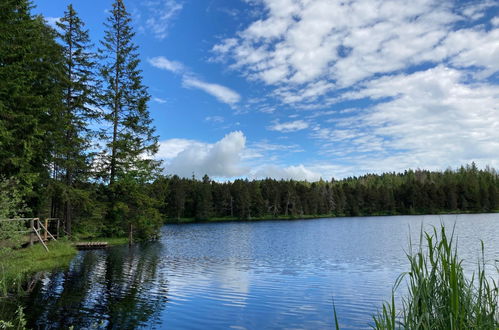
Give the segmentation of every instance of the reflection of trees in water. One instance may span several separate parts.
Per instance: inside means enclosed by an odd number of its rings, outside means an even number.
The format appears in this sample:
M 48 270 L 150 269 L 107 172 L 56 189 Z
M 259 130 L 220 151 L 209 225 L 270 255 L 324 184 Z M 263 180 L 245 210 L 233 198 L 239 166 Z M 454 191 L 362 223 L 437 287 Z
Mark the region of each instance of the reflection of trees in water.
M 135 328 L 141 325 L 152 324 L 167 301 L 167 282 L 163 272 L 158 266 L 163 246 L 159 243 L 148 243 L 131 247 L 123 246 L 112 248 L 106 251 L 89 251 L 81 253 L 73 262 L 69 271 L 54 273 L 45 282 L 41 282 L 27 300 L 26 307 L 35 318 L 30 325 L 36 328 L 66 328 L 73 325 L 77 328 L 111 328 L 122 329 Z

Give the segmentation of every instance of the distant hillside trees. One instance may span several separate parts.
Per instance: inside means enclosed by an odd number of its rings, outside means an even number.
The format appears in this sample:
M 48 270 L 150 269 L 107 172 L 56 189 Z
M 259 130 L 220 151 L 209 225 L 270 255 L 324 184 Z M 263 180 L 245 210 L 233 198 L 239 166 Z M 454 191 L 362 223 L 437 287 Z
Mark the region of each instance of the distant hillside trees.
M 425 214 L 445 212 L 486 212 L 497 211 L 499 204 L 499 177 L 494 169 L 478 170 L 474 163 L 454 171 L 450 170 L 440 172 L 421 170 L 409 170 L 402 173 L 387 173 L 379 175 L 372 174 L 340 180 L 320 181 L 312 183 L 292 180 L 279 180 L 269 179 L 253 181 L 243 180 L 222 183 L 210 180 L 206 175 L 201 181 L 174 176 L 161 179 L 161 185 L 156 184 L 154 189 L 165 186 L 169 187 L 164 194 L 162 212 L 171 219 L 190 218 L 205 220 L 211 217 L 247 219 L 256 218 L 298 217 L 307 215 L 336 216 L 387 215 L 406 214 Z

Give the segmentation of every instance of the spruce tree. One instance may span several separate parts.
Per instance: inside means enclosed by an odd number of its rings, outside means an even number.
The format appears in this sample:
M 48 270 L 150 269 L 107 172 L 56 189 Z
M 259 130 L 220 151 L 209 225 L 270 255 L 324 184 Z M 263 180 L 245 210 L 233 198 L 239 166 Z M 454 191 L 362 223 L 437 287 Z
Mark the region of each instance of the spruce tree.
M 21 194 L 32 210 L 36 213 L 48 173 L 53 145 L 53 132 L 59 123 L 54 119 L 62 107 L 61 98 L 62 52 L 55 40 L 55 32 L 45 24 L 42 17 L 31 15 L 32 3 L 26 0 L 5 0 L 0 2 L 0 169 L 0 174 L 17 179 L 20 185 Z
M 115 0 L 110 16 L 105 24 L 106 29 L 99 53 L 101 62 L 100 71 L 102 86 L 99 87 L 100 96 L 99 100 L 104 112 L 104 125 L 108 126 L 101 131 L 100 138 L 104 141 L 105 145 L 100 157 L 100 173 L 102 178 L 109 183 L 109 206 L 107 220 L 108 235 L 122 235 L 127 229 L 130 235 L 135 230 L 150 233 L 150 228 L 144 231 L 144 227 L 148 222 L 153 223 L 151 210 L 152 204 L 144 201 L 148 200 L 143 190 L 136 188 L 139 184 L 144 184 L 155 176 L 159 168 L 159 163 L 151 158 L 158 148 L 157 137 L 154 130 L 147 106 L 150 96 L 142 82 L 142 73 L 139 67 L 138 47 L 133 42 L 134 33 L 131 26 L 131 20 L 122 0 Z M 134 186 L 134 200 L 130 200 L 126 192 Z
M 62 82 L 63 92 L 63 108 L 60 114 L 60 123 L 55 145 L 56 149 L 54 153 L 54 169 L 57 169 L 54 179 L 60 187 L 56 190 L 59 196 L 54 196 L 52 207 L 52 216 L 59 216 L 57 210 L 61 204 L 67 232 L 71 234 L 72 216 L 72 202 L 78 194 L 76 190 L 79 183 L 85 182 L 88 178 L 90 169 L 91 157 L 90 148 L 93 135 L 89 127 L 91 120 L 96 118 L 95 103 L 95 56 L 91 51 L 91 44 L 88 31 L 84 29 L 84 23 L 78 16 L 72 5 L 69 5 L 65 14 L 57 24 L 59 28 L 59 38 L 62 44 L 64 57 L 64 78 Z
M 122 0 L 116 0 L 110 15 L 105 24 L 106 30 L 99 52 L 102 62 L 100 70 L 103 85 L 101 91 L 101 104 L 105 110 L 104 119 L 110 126 L 101 132 L 101 136 L 106 144 L 101 160 L 103 178 L 112 184 L 121 177 L 131 175 L 139 179 L 150 178 L 150 174 L 158 167 L 158 163 L 148 158 L 157 151 L 158 145 L 147 106 L 150 97 L 142 81 L 142 72 L 138 67 L 140 62 L 136 46 L 133 41 L 134 33 L 131 26 L 131 19 Z

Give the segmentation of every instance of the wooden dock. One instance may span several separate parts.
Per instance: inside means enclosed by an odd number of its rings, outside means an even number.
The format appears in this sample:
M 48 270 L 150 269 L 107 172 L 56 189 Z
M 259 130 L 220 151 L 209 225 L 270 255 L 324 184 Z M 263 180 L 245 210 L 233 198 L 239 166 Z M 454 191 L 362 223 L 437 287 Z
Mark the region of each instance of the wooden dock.
M 75 247 L 79 250 L 99 249 L 107 248 L 108 246 L 108 242 L 77 242 L 79 243 L 75 243 Z

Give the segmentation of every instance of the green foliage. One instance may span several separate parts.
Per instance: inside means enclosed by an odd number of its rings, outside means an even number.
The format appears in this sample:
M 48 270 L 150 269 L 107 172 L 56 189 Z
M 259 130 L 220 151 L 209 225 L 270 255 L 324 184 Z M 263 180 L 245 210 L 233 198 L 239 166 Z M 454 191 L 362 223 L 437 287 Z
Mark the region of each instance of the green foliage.
M 175 219 L 190 218 L 201 220 L 216 218 L 262 219 L 267 218 L 297 218 L 313 216 L 354 216 L 408 214 L 487 212 L 497 211 L 499 178 L 494 169 L 479 170 L 473 164 L 454 171 L 434 172 L 420 170 L 401 173 L 387 173 L 379 175 L 368 175 L 340 180 L 320 181 L 312 183 L 292 180 L 278 180 L 270 179 L 251 181 L 241 179 L 222 183 L 211 181 L 206 175 L 202 181 L 175 176 L 162 178 L 153 183 L 156 198 L 162 203 L 161 212 L 167 217 Z
M 41 16 L 33 16 L 31 2 L 27 0 L 8 0 L 0 2 L 0 105 L 0 175 L 16 182 L 16 197 L 8 189 L 0 191 L 0 217 L 12 217 L 20 212 L 26 216 L 58 217 L 63 219 L 66 232 L 72 233 L 73 223 L 78 234 L 102 234 L 111 228 L 112 234 L 124 234 L 128 224 L 136 225 L 140 238 L 156 234 L 159 204 L 141 192 L 157 174 L 160 164 L 152 159 L 152 155 L 157 149 L 157 141 L 147 107 L 149 95 L 142 81 L 138 49 L 134 44 L 130 18 L 121 0 L 115 1 L 107 26 L 99 58 L 93 54 L 89 33 L 73 7 L 69 5 L 58 25 L 58 33 L 47 26 Z M 112 135 L 103 131 L 100 137 L 106 146 L 95 146 L 96 133 L 90 129 L 96 120 L 101 124 L 113 127 Z M 130 176 L 134 181 L 132 194 L 123 193 L 124 186 L 129 186 Z M 113 184 L 120 181 L 115 188 L 100 183 L 101 177 Z M 14 210 L 23 201 L 30 209 Z M 94 159 L 95 151 L 100 151 L 100 158 Z M 10 233 L 19 228 L 9 228 Z M 97 67 L 101 77 L 97 78 Z
M 17 179 L 28 206 L 36 208 L 39 195 L 40 183 L 46 173 L 44 168 L 50 159 L 53 135 L 57 122 L 54 117 L 61 107 L 61 88 L 62 58 L 59 45 L 55 41 L 55 32 L 45 24 L 41 17 L 31 15 L 31 2 L 24 0 L 7 0 L 0 2 L 0 59 L 0 174 Z
M 143 240 L 157 236 L 159 228 L 163 223 L 162 217 L 157 208 L 157 202 L 154 198 L 150 197 L 148 186 L 143 185 L 135 179 L 131 174 L 130 176 L 123 177 L 112 185 L 109 186 L 109 194 L 111 197 L 109 212 L 107 216 L 108 220 L 106 230 L 106 234 L 112 236 L 122 236 L 130 230 L 130 225 L 133 232 L 133 240 Z
M 19 187 L 17 180 L 12 179 L 8 180 L 0 177 L 0 220 L 15 218 L 20 214 L 26 211 L 18 185 Z M 27 229 L 24 222 L 20 221 L 0 221 L 0 254 L 5 253 L 5 249 L 15 248 L 19 247 L 24 240 L 25 231 Z
M 27 229 L 24 221 L 9 220 L 11 221 L 2 220 L 0 223 L 0 256 L 10 249 L 13 248 L 19 248 L 25 241 L 25 237 L 27 233 Z
M 18 180 L 14 179 L 7 179 L 0 176 L 0 219 L 4 219 L 13 218 L 27 211 L 23 201 L 21 192 L 19 188 Z
M 421 234 L 421 241 L 417 252 L 407 254 L 410 264 L 410 271 L 401 275 L 394 286 L 395 292 L 405 278 L 407 280 L 409 295 L 402 300 L 402 304 L 397 313 L 393 293 L 391 303 L 385 303 L 378 315 L 374 316 L 375 328 L 380 329 L 497 329 L 499 325 L 499 292 L 498 283 L 494 280 L 499 274 L 499 268 L 495 277 L 489 277 L 486 273 L 486 267 L 483 256 L 483 242 L 482 246 L 482 258 L 479 262 L 477 272 L 470 278 L 466 277 L 462 266 L 463 260 L 458 258 L 456 245 L 453 234 L 448 236 L 443 225 L 439 233 L 435 228 L 432 234 L 427 233 Z
M 150 96 L 142 82 L 141 70 L 137 67 L 140 63 L 138 49 L 133 40 L 135 34 L 132 29 L 130 16 L 126 9 L 122 0 L 116 0 L 105 25 L 106 31 L 99 50 L 100 58 L 100 72 L 102 80 L 102 85 L 99 97 L 99 103 L 104 107 L 105 113 L 103 119 L 111 126 L 113 130 L 102 130 L 100 136 L 106 144 L 100 155 L 100 174 L 105 180 L 109 180 L 111 185 L 122 176 L 134 175 L 138 180 L 146 181 L 155 177 L 159 164 L 150 157 L 158 150 L 157 138 L 147 106 Z
M 95 61 L 95 56 L 90 50 L 91 46 L 88 31 L 84 29 L 84 24 L 70 4 L 65 14 L 57 24 L 59 29 L 58 37 L 62 44 L 62 52 L 64 57 L 63 68 L 63 74 L 61 78 L 62 94 L 62 106 L 57 114 L 53 118 L 58 124 L 53 132 L 52 163 L 51 179 L 48 186 L 48 192 L 51 199 L 51 209 L 50 216 L 63 218 L 66 231 L 71 234 L 73 215 L 77 206 L 73 203 L 82 193 L 80 185 L 89 178 L 92 153 L 88 151 L 92 145 L 93 132 L 88 128 L 92 120 L 96 118 L 97 114 L 95 110 L 95 79 L 94 75 Z
M 26 316 L 22 307 L 20 305 L 16 311 L 14 320 L 10 321 L 6 321 L 0 320 L 0 329 L 11 329 L 22 330 L 27 329 L 27 325 Z

